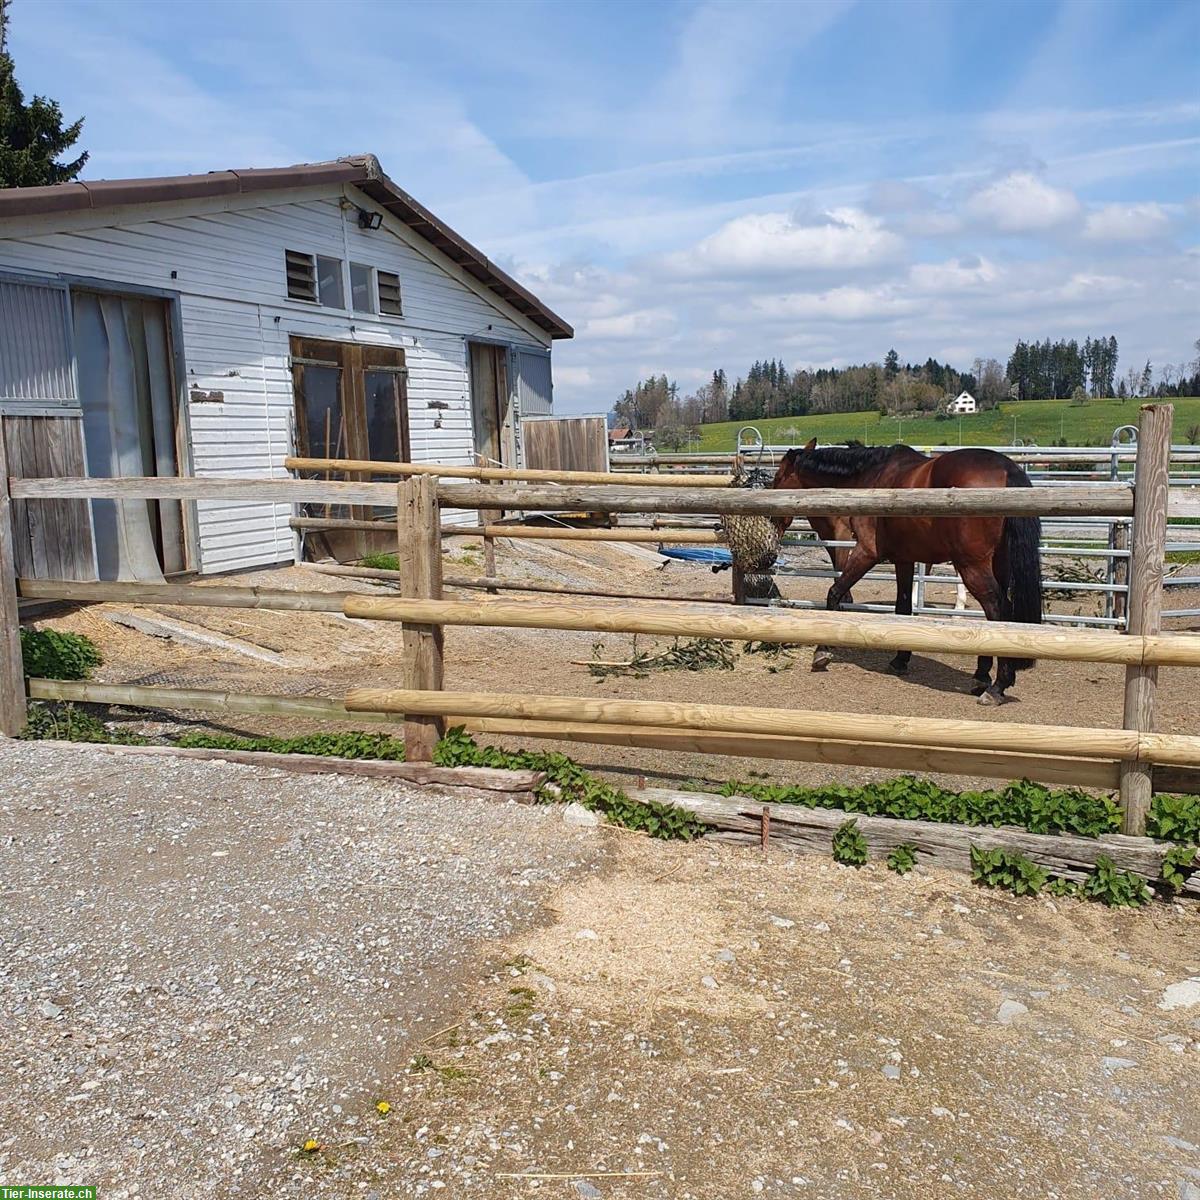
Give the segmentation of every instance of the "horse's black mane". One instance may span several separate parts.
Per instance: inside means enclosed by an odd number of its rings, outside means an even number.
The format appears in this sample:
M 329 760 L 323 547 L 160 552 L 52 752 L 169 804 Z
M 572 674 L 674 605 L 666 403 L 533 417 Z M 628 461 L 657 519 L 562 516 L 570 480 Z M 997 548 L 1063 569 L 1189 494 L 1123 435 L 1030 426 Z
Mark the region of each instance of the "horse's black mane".
M 853 440 L 844 445 L 811 449 L 797 448 L 789 450 L 784 457 L 784 462 L 797 468 L 819 473 L 837 476 L 850 476 L 859 474 L 881 465 L 895 454 L 904 451 L 915 453 L 911 447 L 898 444 L 890 446 L 868 446 Z

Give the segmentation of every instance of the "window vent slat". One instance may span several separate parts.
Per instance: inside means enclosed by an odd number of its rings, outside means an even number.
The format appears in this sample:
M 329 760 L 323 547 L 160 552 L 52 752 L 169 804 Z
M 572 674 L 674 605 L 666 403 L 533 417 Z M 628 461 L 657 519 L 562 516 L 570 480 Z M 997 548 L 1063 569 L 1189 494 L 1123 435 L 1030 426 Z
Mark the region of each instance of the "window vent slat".
M 377 281 L 380 313 L 398 316 L 402 315 L 402 300 L 400 282 L 400 277 L 394 273 L 377 271 Z
M 312 256 L 308 254 L 285 249 L 285 261 L 288 299 L 317 303 L 317 286 L 315 262 Z

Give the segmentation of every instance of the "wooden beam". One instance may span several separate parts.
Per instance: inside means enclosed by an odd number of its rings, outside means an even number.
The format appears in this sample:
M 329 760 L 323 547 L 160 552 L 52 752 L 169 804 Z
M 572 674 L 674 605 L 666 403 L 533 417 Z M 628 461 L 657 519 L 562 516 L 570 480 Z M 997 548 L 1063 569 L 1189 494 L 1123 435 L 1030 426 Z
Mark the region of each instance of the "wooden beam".
M 10 501 L 8 468 L 4 437 L 4 421 L 0 418 L 0 734 L 15 738 L 26 727 L 26 703 L 16 582 L 16 565 L 12 506 Z
M 415 714 L 527 719 L 661 727 L 727 733 L 756 733 L 949 749 L 994 750 L 1071 758 L 1136 759 L 1180 765 L 1200 765 L 1200 736 L 1140 734 L 1136 731 L 805 710 L 793 710 L 686 703 L 498 693 L 422 691 L 363 688 L 349 690 L 344 700 L 348 711 L 403 712 L 409 717 Z
M 388 760 L 354 759 L 303 754 L 169 746 L 138 746 L 118 744 L 88 743 L 87 750 L 122 757 L 165 757 L 227 762 L 304 774 L 330 774 L 358 776 L 415 784 L 489 791 L 530 800 L 545 778 L 543 773 L 527 770 L 514 771 L 472 767 L 438 767 L 430 764 Z M 45 744 L 63 748 L 78 748 L 82 743 L 48 740 Z
M 354 593 L 344 595 L 344 612 L 348 617 L 460 625 L 628 633 L 841 646 L 862 649 L 910 650 L 973 656 L 988 655 L 1131 664 L 1145 661 L 1176 665 L 1200 665 L 1200 635 L 1173 634 L 1142 640 L 1118 634 L 996 622 L 969 623 L 846 613 L 785 610 L 693 611 L 650 609 L 639 606 L 586 605 L 548 600 L 534 604 L 497 599 L 432 603 Z
M 530 526 L 522 525 L 487 525 L 478 527 L 457 528 L 449 526 L 443 528 L 443 536 L 482 536 L 486 539 L 501 538 L 564 541 L 577 541 L 684 545 L 688 544 L 709 545 L 725 544 L 725 537 L 716 531 L 699 529 L 652 529 Z
M 512 579 L 489 575 L 475 577 L 443 575 L 443 587 L 492 591 L 513 591 L 546 594 L 583 596 L 597 598 L 635 599 L 673 604 L 682 603 L 725 604 L 732 603 L 727 597 L 710 597 L 692 594 L 664 595 L 647 592 L 600 590 L 572 586 Z M 298 565 L 323 574 L 365 579 L 397 584 L 401 573 L 395 570 L 317 563 L 304 563 Z
M 751 843 L 759 840 L 764 807 L 769 813 L 772 843 L 803 853 L 829 854 L 833 835 L 846 821 L 855 820 L 873 855 L 879 859 L 901 844 L 915 845 L 919 863 L 970 873 L 970 846 L 1016 850 L 1056 875 L 1079 881 L 1087 877 L 1101 856 L 1111 859 L 1119 869 L 1131 871 L 1152 882 L 1160 879 L 1163 860 L 1171 845 L 1146 838 L 1112 834 L 1096 838 L 1034 834 L 1016 827 L 971 826 L 863 815 L 835 809 L 812 809 L 797 805 L 779 804 L 766 805 L 750 797 L 650 788 L 630 791 L 633 800 L 668 804 L 689 812 L 727 839 Z M 1200 872 L 1192 872 L 1184 891 L 1200 895 Z
M 440 601 L 442 594 L 442 573 L 440 531 L 440 512 L 436 492 L 436 482 L 431 476 L 417 476 L 400 482 L 397 489 L 397 530 L 401 593 L 409 599 Z M 403 627 L 403 676 L 408 688 L 433 691 L 441 689 L 443 681 L 444 631 L 441 625 L 408 622 Z M 443 715 L 405 713 L 406 759 L 412 762 L 429 762 L 444 731 Z
M 1135 496 L 1129 577 L 1127 632 L 1132 637 L 1150 637 L 1160 634 L 1164 575 L 1173 405 L 1145 405 L 1140 410 L 1135 478 Z M 1144 661 L 1126 666 L 1123 719 L 1124 728 L 1145 733 L 1154 729 L 1158 666 Z M 1120 788 L 1123 832 L 1135 836 L 1143 834 L 1153 791 L 1152 768 L 1146 762 L 1122 764 Z
M 129 706 L 136 708 L 281 716 L 290 718 L 363 723 L 398 724 L 401 718 L 385 714 L 350 714 L 342 701 L 330 698 L 251 694 L 243 694 L 212 689 L 181 688 L 115 683 L 29 679 L 28 694 L 34 699 Z
M 430 475 L 436 478 L 477 480 L 483 482 L 497 482 L 510 481 L 567 484 L 644 486 L 666 488 L 683 486 L 724 487 L 732 483 L 732 476 L 710 476 L 695 478 L 676 476 L 637 476 L 608 472 L 537 469 L 499 468 L 485 466 L 453 466 L 436 463 L 406 463 L 365 460 L 289 457 L 284 464 L 289 470 L 361 472 L 376 476 L 382 475 L 401 476 Z
M 78 601 L 87 603 L 118 602 L 188 606 L 341 613 L 346 593 L 328 593 L 247 586 L 212 585 L 205 583 L 163 583 L 54 580 L 21 578 L 17 584 L 19 596 L 24 599 Z
M 449 719 L 451 725 L 461 724 L 470 732 L 502 736 L 620 746 L 746 758 L 853 765 L 930 774 L 966 775 L 1008 780 L 1024 778 L 1054 784 L 1115 790 L 1118 782 L 1118 763 L 1114 760 L 1079 759 L 985 751 L 962 751 L 756 734 L 723 735 L 646 727 L 490 718 Z
M 647 512 L 800 516 L 808 514 L 845 515 L 959 516 L 987 514 L 1129 516 L 1132 512 L 1132 490 L 1122 486 L 1100 485 L 1090 487 L 918 489 L 825 489 L 653 488 L 638 486 L 532 486 L 516 488 L 474 483 L 442 483 L 436 488 L 439 501 L 448 507 L 532 511 Z M 282 503 L 330 503 L 389 506 L 395 502 L 391 484 L 310 480 L 206 477 L 120 477 L 10 479 L 10 494 L 13 499 L 76 498 L 217 500 Z

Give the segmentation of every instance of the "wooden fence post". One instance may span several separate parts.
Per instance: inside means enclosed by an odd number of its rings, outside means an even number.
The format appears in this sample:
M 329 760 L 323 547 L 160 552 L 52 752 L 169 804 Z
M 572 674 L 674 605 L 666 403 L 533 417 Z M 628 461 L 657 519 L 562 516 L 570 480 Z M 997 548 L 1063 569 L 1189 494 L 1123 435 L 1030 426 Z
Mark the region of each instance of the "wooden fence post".
M 1135 477 L 1135 488 L 1127 616 L 1127 634 L 1146 636 L 1160 633 L 1164 574 L 1173 405 L 1144 405 L 1140 410 Z M 1120 793 L 1123 833 L 1142 837 L 1153 792 L 1153 766 L 1139 762 L 1122 762 L 1120 772 Z M 1124 729 L 1148 733 L 1154 730 L 1157 666 L 1127 666 L 1124 689 Z
M 9 497 L 8 470 L 3 431 L 3 421 L 0 421 L 0 734 L 15 737 L 25 729 L 27 715 L 26 698 L 20 640 L 16 580 L 17 576 L 11 502 Z
M 437 496 L 437 479 L 432 476 L 415 476 L 398 485 L 397 526 L 401 594 L 406 598 L 442 599 L 442 576 L 440 512 Z M 403 628 L 404 674 L 407 687 L 417 690 L 441 690 L 443 683 L 443 627 L 439 625 L 411 624 L 406 622 Z M 406 759 L 411 762 L 431 762 L 434 747 L 444 731 L 444 722 L 440 717 L 412 716 L 404 720 Z

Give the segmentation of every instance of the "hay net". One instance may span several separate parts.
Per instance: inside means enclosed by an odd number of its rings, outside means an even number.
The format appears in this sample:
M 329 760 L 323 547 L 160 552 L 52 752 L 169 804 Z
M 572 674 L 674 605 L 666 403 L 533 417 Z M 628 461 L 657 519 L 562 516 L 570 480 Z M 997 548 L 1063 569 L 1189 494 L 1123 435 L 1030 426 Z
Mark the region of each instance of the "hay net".
M 782 535 L 774 519 L 765 516 L 724 514 L 721 519 L 722 528 L 735 566 L 744 573 L 759 573 L 769 570 L 776 560 Z M 749 468 L 741 464 L 736 471 L 730 486 L 754 489 L 767 489 L 773 480 L 774 471 L 760 466 Z

